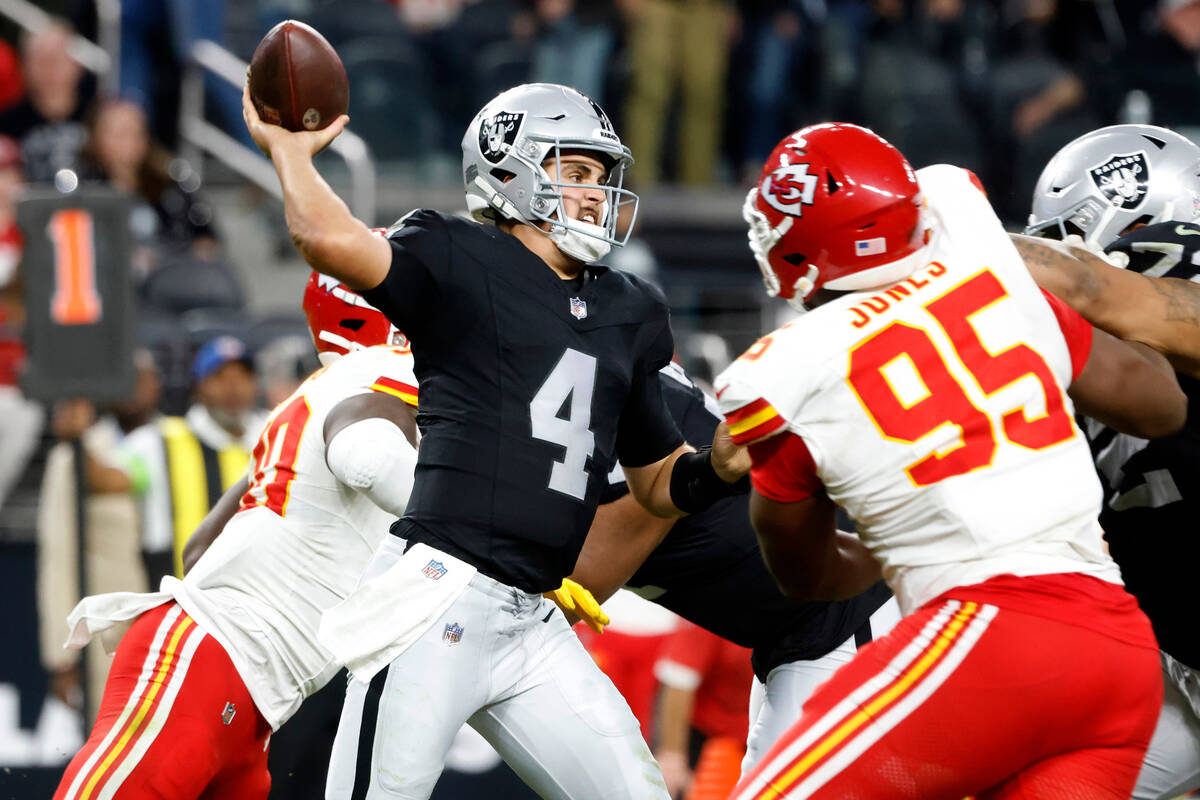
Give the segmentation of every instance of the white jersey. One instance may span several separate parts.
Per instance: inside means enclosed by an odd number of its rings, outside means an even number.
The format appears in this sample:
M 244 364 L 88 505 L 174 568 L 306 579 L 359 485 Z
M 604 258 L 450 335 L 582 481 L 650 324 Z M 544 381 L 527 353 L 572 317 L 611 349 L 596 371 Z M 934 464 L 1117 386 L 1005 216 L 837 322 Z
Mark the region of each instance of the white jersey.
M 1120 584 L 1119 570 L 1105 552 L 1097 520 L 1102 496 L 1086 442 L 1073 421 L 1073 405 L 1063 389 L 1073 380 L 1072 354 L 1054 311 L 1032 279 L 986 199 L 966 171 L 941 164 L 916 172 L 934 224 L 928 264 L 893 286 L 874 292 L 854 292 L 824 305 L 760 340 L 717 379 L 718 397 L 737 441 L 748 442 L 788 431 L 803 438 L 828 496 L 858 522 L 860 535 L 882 565 L 884 574 L 906 614 L 953 587 L 974 584 L 1004 573 L 1020 575 L 1079 572 Z
M 416 406 L 416 383 L 408 350 L 379 346 L 347 354 L 312 376 L 272 412 L 255 449 L 250 470 L 251 485 L 236 514 L 183 580 L 164 579 L 164 586 L 188 613 L 225 648 L 264 718 L 276 728 L 289 718 L 305 698 L 322 687 L 341 667 L 316 640 L 322 613 L 345 597 L 355 587 L 364 568 L 394 518 L 374 505 L 367 497 L 340 483 L 326 466 L 323 430 L 327 414 L 344 399 L 371 391 L 386 391 Z

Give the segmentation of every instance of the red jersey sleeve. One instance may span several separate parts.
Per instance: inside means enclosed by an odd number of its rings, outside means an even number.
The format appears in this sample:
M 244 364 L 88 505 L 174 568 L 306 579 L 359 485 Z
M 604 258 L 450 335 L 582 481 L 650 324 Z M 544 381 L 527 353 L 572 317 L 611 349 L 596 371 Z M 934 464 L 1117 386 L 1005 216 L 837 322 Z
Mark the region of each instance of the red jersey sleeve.
M 1072 381 L 1078 378 L 1089 358 L 1092 346 L 1093 328 L 1081 315 L 1052 293 L 1043 289 L 1041 290 L 1056 318 L 1067 344 L 1072 364 Z
M 370 387 L 372 391 L 386 393 L 401 399 L 404 403 L 414 408 L 418 408 L 418 387 L 386 376 L 380 376 Z
M 784 503 L 798 502 L 823 492 L 823 486 L 817 473 L 815 464 L 807 447 L 801 437 L 788 432 L 755 442 L 748 447 L 752 461 L 751 482 L 758 492 L 769 499 Z

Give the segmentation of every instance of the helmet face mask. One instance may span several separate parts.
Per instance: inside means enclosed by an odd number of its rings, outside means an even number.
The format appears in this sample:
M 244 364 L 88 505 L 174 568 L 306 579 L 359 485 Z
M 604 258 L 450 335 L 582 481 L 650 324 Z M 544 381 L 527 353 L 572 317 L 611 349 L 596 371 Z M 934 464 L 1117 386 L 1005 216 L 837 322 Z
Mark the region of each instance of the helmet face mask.
M 526 84 L 506 91 L 486 105 L 474 118 L 462 141 L 467 205 L 476 220 L 494 223 L 498 217 L 522 222 L 544 232 L 568 255 L 587 264 L 605 256 L 612 246 L 622 246 L 628 239 L 639 201 L 636 194 L 624 188 L 624 174 L 634 159 L 620 140 L 604 112 L 592 101 L 574 89 L 553 84 Z M 568 183 L 558 179 L 563 156 L 574 151 L 597 158 L 609 167 L 603 184 Z M 563 189 L 603 191 L 605 212 L 595 226 L 567 216 Z M 619 213 L 628 206 L 633 214 L 624 234 L 617 234 Z M 555 179 L 544 166 L 549 160 L 555 165 Z
M 1026 234 L 1062 239 L 1078 235 L 1086 245 L 1103 249 L 1136 225 L 1168 221 L 1188 222 L 1200 216 L 1200 147 L 1173 131 L 1151 125 L 1124 124 L 1105 127 L 1084 135 L 1062 148 L 1045 167 L 1036 185 Z
M 313 271 L 306 286 L 302 305 L 319 359 L 323 365 L 328 365 L 341 356 L 353 351 L 378 345 L 407 346 L 407 340 L 384 315 L 359 295 L 333 278 Z
M 766 162 L 759 181 L 747 195 L 743 208 L 751 250 L 763 275 L 768 295 L 781 297 L 801 312 L 819 289 L 856 290 L 881 287 L 907 276 L 924 263 L 931 230 L 916 177 L 907 161 L 893 146 L 867 129 L 848 124 L 830 123 L 803 128 L 780 142 Z

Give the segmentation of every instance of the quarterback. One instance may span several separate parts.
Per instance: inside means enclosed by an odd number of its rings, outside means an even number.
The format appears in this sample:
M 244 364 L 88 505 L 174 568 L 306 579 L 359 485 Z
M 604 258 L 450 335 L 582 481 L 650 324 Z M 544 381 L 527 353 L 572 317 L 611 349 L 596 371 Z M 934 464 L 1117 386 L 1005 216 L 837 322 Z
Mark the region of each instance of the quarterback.
M 769 293 L 812 311 L 760 340 L 716 380 L 719 399 L 734 438 L 752 446 L 751 515 L 770 569 L 787 592 L 798 598 L 836 599 L 860 591 L 883 574 L 907 615 L 892 632 L 863 649 L 807 702 L 801 718 L 734 793 L 738 799 L 795 798 L 1128 797 L 1153 729 L 1162 687 L 1153 632 L 1104 549 L 1098 523 L 1100 493 L 1086 441 L 1072 420 L 1073 404 L 1119 427 L 1147 436 L 1170 434 L 1183 423 L 1185 400 L 1163 357 L 1103 334 L 1035 285 L 972 174 L 943 164 L 914 173 L 899 151 L 867 129 L 830 123 L 803 129 L 781 141 L 746 200 L 745 216 Z M 836 532 L 833 512 L 839 504 L 858 522 L 858 536 Z
M 621 181 L 632 158 L 600 107 L 573 88 L 531 83 L 502 92 L 477 114 L 462 139 L 464 187 L 472 221 L 422 209 L 406 216 L 381 240 L 355 218 L 314 168 L 311 157 L 342 130 L 345 116 L 323 131 L 290 132 L 260 120 L 246 92 L 243 110 L 251 135 L 273 161 L 283 189 L 287 224 L 297 247 L 312 266 L 356 289 L 410 336 L 421 390 L 421 445 L 411 502 L 370 565 L 361 588 L 326 614 L 319 633 L 353 674 L 331 762 L 327 797 L 427 799 L 439 777 L 451 739 L 465 721 L 477 729 L 525 781 L 546 798 L 664 798 L 665 786 L 630 710 L 541 592 L 558 587 L 575 564 L 607 477 L 619 459 L 635 498 L 664 517 L 698 511 L 733 493 L 749 465 L 744 452 L 719 435 L 710 454 L 686 446 L 663 400 L 657 373 L 674 354 L 668 311 L 662 294 L 636 277 L 595 264 L 615 245 L 618 207 L 637 203 Z
M 266 758 L 269 735 L 295 713 L 304 699 L 325 685 L 342 666 L 316 639 L 322 612 L 351 592 L 389 524 L 406 506 L 416 457 L 416 384 L 408 345 L 383 315 L 345 287 L 314 273 L 305 290 L 304 307 L 323 366 L 272 412 L 254 450 L 249 476 L 228 490 L 189 542 L 185 555 L 189 569 L 182 581 L 167 576 L 159 593 L 101 595 L 84 599 L 71 614 L 71 645 L 81 646 L 97 633 L 107 641 L 122 630 L 95 728 L 62 777 L 55 800 L 225 797 L 266 798 L 271 787 Z

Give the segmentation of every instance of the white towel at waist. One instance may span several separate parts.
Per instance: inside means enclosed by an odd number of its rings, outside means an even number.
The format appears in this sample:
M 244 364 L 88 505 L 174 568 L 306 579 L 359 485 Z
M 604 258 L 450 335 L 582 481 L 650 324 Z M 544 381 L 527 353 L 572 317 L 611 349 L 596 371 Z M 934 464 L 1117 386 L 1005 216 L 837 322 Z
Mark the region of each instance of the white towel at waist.
M 82 599 L 68 615 L 67 621 L 70 631 L 63 648 L 83 648 L 98 633 L 105 650 L 110 655 L 115 653 L 120 640 L 134 619 L 147 611 L 174 599 L 168 590 L 150 593 L 119 592 L 90 596 Z
M 419 542 L 401 556 L 383 573 L 357 587 L 347 598 L 324 613 L 318 631 L 318 641 L 360 681 L 367 682 L 417 640 L 460 596 L 477 570 L 474 566 Z

